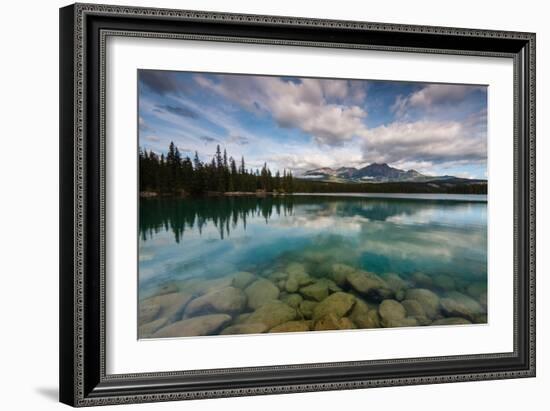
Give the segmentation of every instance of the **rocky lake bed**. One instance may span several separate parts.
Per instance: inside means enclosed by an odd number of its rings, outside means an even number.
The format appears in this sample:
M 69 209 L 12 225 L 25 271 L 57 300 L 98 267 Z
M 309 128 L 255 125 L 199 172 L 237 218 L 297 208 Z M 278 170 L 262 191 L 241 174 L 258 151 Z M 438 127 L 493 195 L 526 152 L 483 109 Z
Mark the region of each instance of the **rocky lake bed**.
M 417 272 L 406 275 L 370 272 L 352 265 L 328 261 L 321 254 L 308 260 L 284 262 L 267 268 L 237 272 L 215 278 L 192 278 L 165 282 L 139 300 L 138 333 L 140 339 L 155 338 L 294 332 L 448 325 L 459 325 L 487 323 L 487 286 L 485 281 L 471 282 L 448 274 L 433 275 Z

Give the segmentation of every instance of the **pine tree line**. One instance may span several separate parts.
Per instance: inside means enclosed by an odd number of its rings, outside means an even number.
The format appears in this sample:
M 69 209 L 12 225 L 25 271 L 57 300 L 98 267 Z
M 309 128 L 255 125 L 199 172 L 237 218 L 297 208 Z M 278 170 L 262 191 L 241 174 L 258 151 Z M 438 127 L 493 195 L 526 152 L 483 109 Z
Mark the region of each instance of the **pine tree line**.
M 193 160 L 189 156 L 183 157 L 175 144 L 171 141 L 166 156 L 164 153 L 158 154 L 153 151 L 139 149 L 140 192 L 146 191 L 167 194 L 174 194 L 184 192 L 194 195 L 199 195 L 209 192 L 254 192 L 259 189 L 267 192 L 290 193 L 294 192 L 294 179 L 291 171 L 283 170 L 282 176 L 278 170 L 273 174 L 265 162 L 261 170 L 246 169 L 245 157 L 241 157 L 239 166 L 233 157 L 228 157 L 225 149 L 221 152 L 219 144 L 210 162 L 202 162 L 196 151 Z

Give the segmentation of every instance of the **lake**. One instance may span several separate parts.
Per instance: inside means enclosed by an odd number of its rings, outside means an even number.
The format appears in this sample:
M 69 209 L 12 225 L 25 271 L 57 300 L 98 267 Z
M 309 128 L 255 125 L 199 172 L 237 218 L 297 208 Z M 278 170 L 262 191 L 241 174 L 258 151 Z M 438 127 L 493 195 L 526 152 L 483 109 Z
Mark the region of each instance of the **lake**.
M 140 199 L 139 222 L 139 260 L 140 338 L 250 333 L 431 325 L 461 325 L 487 322 L 487 197 L 480 195 L 406 194 L 392 195 L 356 194 L 342 195 L 306 194 L 289 196 Z

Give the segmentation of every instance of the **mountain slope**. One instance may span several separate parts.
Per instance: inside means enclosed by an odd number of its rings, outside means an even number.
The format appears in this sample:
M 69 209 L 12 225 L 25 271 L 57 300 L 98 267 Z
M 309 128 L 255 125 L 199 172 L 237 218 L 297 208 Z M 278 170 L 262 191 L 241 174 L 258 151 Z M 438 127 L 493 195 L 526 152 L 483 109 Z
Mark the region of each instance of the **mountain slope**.
M 422 174 L 415 170 L 403 170 L 392 167 L 385 163 L 374 163 L 359 169 L 352 167 L 341 167 L 334 169 L 329 167 L 325 167 L 307 171 L 302 176 L 297 177 L 310 180 L 333 182 L 369 182 L 376 183 L 399 182 L 425 182 L 445 180 L 448 181 L 470 181 L 468 179 L 445 175 L 446 176 L 430 176 Z

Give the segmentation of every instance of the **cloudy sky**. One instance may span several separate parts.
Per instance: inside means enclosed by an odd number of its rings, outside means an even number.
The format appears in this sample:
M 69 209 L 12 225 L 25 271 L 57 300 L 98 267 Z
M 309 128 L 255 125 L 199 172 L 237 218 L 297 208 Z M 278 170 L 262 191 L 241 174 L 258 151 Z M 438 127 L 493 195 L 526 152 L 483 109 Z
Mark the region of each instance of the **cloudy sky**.
M 247 167 L 260 168 L 266 161 L 272 170 L 291 169 L 295 175 L 319 167 L 362 166 L 384 162 L 401 169 L 415 169 L 426 174 L 486 178 L 487 142 L 487 90 L 485 86 L 362 80 L 343 80 L 269 76 L 235 75 L 145 70 L 138 72 L 139 86 L 139 143 L 142 148 L 164 153 L 170 141 L 174 141 L 182 153 L 191 157 L 196 150 L 203 161 L 210 160 L 218 144 L 236 159 L 245 158 Z

